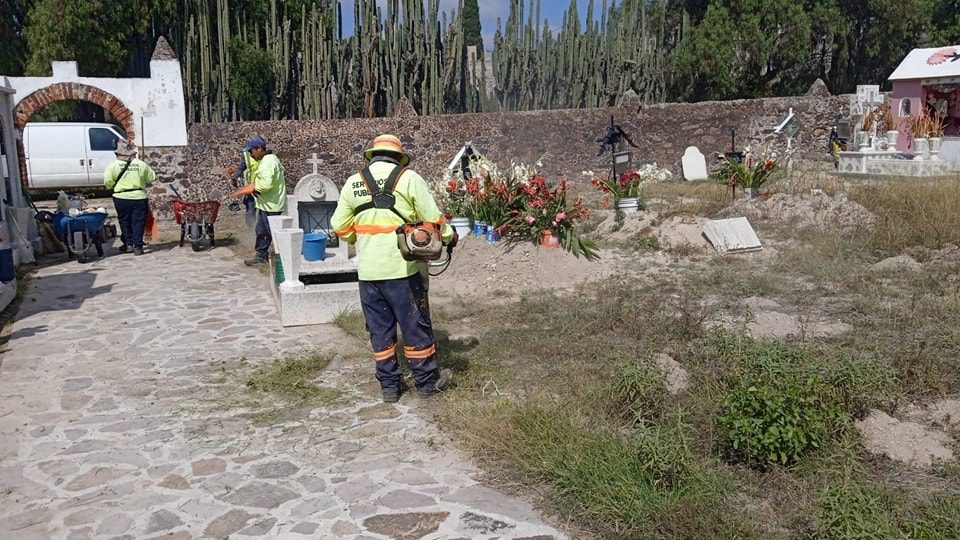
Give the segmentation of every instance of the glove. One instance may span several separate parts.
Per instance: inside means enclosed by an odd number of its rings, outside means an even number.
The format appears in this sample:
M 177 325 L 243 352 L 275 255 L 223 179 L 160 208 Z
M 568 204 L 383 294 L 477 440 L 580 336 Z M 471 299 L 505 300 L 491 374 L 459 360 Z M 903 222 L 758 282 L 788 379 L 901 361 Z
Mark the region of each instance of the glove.
M 459 239 L 459 235 L 457 231 L 455 230 L 454 230 L 452 238 L 446 244 L 449 249 L 455 248 L 458 243 Z
M 230 165 L 226 170 L 226 174 L 231 177 L 236 173 L 236 169 L 237 170 L 235 165 Z

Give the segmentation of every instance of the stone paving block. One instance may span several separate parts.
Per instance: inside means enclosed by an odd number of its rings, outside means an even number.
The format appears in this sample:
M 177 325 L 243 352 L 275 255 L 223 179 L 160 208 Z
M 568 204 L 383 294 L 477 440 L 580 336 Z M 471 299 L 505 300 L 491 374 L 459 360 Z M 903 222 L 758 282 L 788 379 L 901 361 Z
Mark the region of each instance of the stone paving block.
M 313 535 L 319 526 L 319 524 L 311 522 L 302 522 L 293 527 L 291 530 L 294 533 L 304 535 Z
M 190 483 L 182 476 L 176 474 L 172 474 L 165 477 L 160 483 L 159 481 L 158 486 L 170 489 L 179 490 L 184 490 L 189 489 Z
M 123 534 L 133 525 L 134 520 L 129 515 L 117 513 L 119 514 L 113 514 L 104 519 L 96 529 L 96 534 L 104 536 L 111 536 Z
M 227 538 L 246 526 L 247 522 L 256 516 L 241 510 L 236 509 L 229 511 L 213 520 L 202 532 L 206 536 L 217 538 Z
M 145 533 L 153 533 L 161 531 L 169 531 L 183 525 L 182 521 L 177 515 L 167 509 L 162 509 L 153 513 L 150 517 L 147 524 Z
M 380 486 L 365 476 L 358 476 L 335 486 L 334 491 L 339 498 L 345 503 L 350 503 L 367 500 L 380 489 Z
M 67 483 L 63 488 L 69 491 L 82 491 L 92 487 L 101 486 L 132 473 L 130 470 L 110 467 L 94 467 Z
M 429 496 L 405 490 L 398 490 L 387 493 L 376 500 L 380 505 L 390 509 L 399 509 L 420 508 L 435 505 L 437 500 Z
M 277 518 L 268 518 L 255 522 L 239 532 L 238 535 L 255 537 L 264 536 L 271 532 L 274 526 L 277 522 Z
M 282 478 L 296 474 L 301 469 L 289 461 L 275 461 L 267 463 L 259 464 L 252 467 L 252 471 L 255 476 L 259 478 Z
M 368 518 L 363 521 L 363 526 L 371 532 L 383 535 L 395 540 L 417 540 L 437 531 L 449 515 L 448 511 L 432 513 L 383 514 Z
M 465 512 L 460 517 L 461 525 L 466 529 L 484 535 L 494 534 L 507 529 L 514 528 L 514 526 L 502 521 L 486 516 L 472 512 Z
M 386 479 L 396 483 L 414 486 L 436 484 L 437 480 L 421 469 L 409 468 L 406 468 L 394 471 L 387 475 Z
M 204 476 L 226 472 L 226 463 L 224 460 L 217 458 L 210 458 L 193 462 L 191 465 L 191 471 L 194 476 Z
M 264 508 L 269 509 L 274 508 L 287 501 L 299 498 L 298 494 L 290 490 L 275 485 L 262 482 L 253 482 L 222 498 L 225 501 L 234 504 L 251 507 Z

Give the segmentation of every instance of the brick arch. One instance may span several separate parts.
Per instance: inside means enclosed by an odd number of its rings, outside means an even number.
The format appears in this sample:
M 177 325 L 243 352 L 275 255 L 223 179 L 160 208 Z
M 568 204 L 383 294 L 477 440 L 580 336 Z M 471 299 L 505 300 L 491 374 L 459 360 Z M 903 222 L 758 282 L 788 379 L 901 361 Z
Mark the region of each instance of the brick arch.
M 21 181 L 26 187 L 27 183 L 27 172 L 22 139 L 22 130 L 32 115 L 47 105 L 58 101 L 75 100 L 90 102 L 100 106 L 123 126 L 128 141 L 135 143 L 136 139 L 133 120 L 133 114 L 120 99 L 110 93 L 95 87 L 73 82 L 63 82 L 49 85 L 33 92 L 18 102 L 14 109 L 14 126 L 19 134 L 17 143 L 19 152 L 19 167 L 21 175 Z

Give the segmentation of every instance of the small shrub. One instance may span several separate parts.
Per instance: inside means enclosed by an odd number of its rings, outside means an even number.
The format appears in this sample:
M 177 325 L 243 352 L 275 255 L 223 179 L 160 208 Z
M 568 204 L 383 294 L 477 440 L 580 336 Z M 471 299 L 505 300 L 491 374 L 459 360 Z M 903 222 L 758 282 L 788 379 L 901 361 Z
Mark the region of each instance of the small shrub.
M 663 372 L 649 359 L 637 360 L 630 358 L 622 358 L 616 364 L 614 370 L 613 383 L 608 403 L 615 418 L 633 421 L 651 420 L 661 415 L 664 409 L 666 391 Z
M 642 232 L 634 235 L 629 238 L 624 242 L 623 247 L 632 251 L 645 252 L 653 252 L 661 250 L 661 245 L 657 237 Z
M 840 418 L 837 412 L 821 401 L 817 394 L 816 379 L 809 380 L 805 384 L 779 383 L 754 379 L 745 382 L 725 398 L 721 407 L 725 414 L 719 417 L 720 425 L 726 432 L 734 452 L 745 456 L 749 461 L 778 463 L 786 465 L 794 462 L 810 449 L 819 448 L 830 436 L 830 425 Z

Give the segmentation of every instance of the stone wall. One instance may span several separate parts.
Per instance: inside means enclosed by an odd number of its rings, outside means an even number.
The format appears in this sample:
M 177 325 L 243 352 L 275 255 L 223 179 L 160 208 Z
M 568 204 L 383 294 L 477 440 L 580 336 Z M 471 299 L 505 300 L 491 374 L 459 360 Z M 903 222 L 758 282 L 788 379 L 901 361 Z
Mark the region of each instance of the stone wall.
M 730 129 L 737 130 L 738 149 L 762 139 L 783 146 L 786 140 L 771 133 L 793 107 L 801 128 L 793 143 L 799 160 L 827 160 L 827 137 L 848 103 L 847 96 L 774 98 L 688 104 L 666 104 L 641 108 L 627 103 L 623 108 L 450 115 L 419 117 L 410 113 L 390 118 L 313 121 L 270 121 L 191 125 L 189 132 L 190 146 L 172 157 L 151 151 L 151 162 L 167 181 L 174 179 L 191 192 L 212 197 L 222 196 L 231 189 L 224 177 L 226 168 L 239 159 L 239 149 L 253 134 L 262 134 L 285 165 L 289 186 L 311 170 L 307 160 L 315 151 L 324 162 L 320 171 L 341 183 L 363 164 L 361 153 L 377 134 L 386 132 L 398 134 L 414 158 L 413 166 L 427 178 L 439 176 L 463 143 L 472 141 L 476 149 L 504 165 L 514 161 L 533 162 L 542 157 L 545 173 L 578 181 L 583 170 L 604 170 L 609 167 L 609 154 L 598 158 L 598 138 L 602 136 L 612 116 L 628 132 L 639 148 L 631 148 L 636 162 L 656 162 L 680 174 L 679 159 L 687 145 L 696 145 L 709 157 L 712 152 L 730 150 Z

